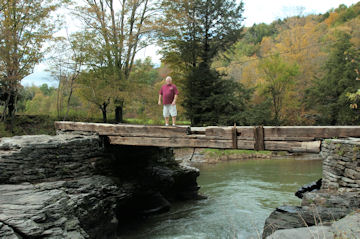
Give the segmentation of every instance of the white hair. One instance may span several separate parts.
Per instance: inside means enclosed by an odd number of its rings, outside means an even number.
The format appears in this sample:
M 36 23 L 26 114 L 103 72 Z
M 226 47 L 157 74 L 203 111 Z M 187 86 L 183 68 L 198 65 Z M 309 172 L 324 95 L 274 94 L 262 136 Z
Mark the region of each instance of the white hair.
M 172 81 L 172 78 L 169 76 L 167 76 L 166 79 L 166 80 L 170 79 L 168 80 Z

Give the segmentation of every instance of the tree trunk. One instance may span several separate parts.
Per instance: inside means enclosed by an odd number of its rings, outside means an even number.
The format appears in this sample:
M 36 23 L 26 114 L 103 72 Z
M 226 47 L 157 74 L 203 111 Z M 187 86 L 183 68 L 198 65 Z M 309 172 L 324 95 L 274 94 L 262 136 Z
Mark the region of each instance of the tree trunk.
M 115 122 L 118 123 L 122 123 L 123 121 L 123 107 L 121 106 L 116 106 L 115 111 Z
M 124 100 L 122 99 L 117 98 L 114 100 L 115 106 L 115 122 L 118 123 L 122 123 L 123 121 L 123 112 Z
M 67 107 L 65 115 L 63 120 L 65 121 L 67 119 L 70 107 L 70 103 L 73 91 L 73 80 L 70 87 L 70 91 L 67 101 Z
M 107 105 L 104 103 L 100 108 L 102 112 L 103 120 L 104 123 L 107 123 L 107 109 L 106 111 Z
M 14 93 L 11 93 L 9 97 L 10 97 L 9 100 L 7 107 L 8 109 L 8 115 L 11 119 L 14 115 L 15 111 L 15 106 L 16 102 Z

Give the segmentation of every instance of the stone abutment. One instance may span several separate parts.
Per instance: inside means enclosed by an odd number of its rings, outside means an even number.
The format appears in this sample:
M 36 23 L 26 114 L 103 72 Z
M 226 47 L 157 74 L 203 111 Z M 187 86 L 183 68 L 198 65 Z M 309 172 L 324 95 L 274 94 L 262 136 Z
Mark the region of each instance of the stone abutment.
M 119 235 L 129 222 L 144 217 L 169 210 L 173 202 L 180 200 L 198 199 L 198 188 L 196 180 L 199 174 L 197 169 L 180 165 L 176 162 L 171 148 L 116 146 L 110 145 L 96 134 L 71 132 L 53 136 L 44 135 L 30 136 L 20 136 L 0 139 L 0 238 L 8 239 L 19 238 L 114 238 Z

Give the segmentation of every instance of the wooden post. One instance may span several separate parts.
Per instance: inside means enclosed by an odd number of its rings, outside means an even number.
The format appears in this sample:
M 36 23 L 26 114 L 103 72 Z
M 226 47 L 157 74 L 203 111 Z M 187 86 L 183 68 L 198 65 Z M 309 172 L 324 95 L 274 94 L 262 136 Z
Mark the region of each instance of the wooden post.
M 264 130 L 263 126 L 255 126 L 254 129 L 254 137 L 255 141 L 254 146 L 254 150 L 260 151 L 258 150 L 263 150 L 265 149 L 264 140 Z
M 232 130 L 232 145 L 233 149 L 237 149 L 238 148 L 237 139 L 237 134 L 236 123 L 234 123 L 234 126 Z

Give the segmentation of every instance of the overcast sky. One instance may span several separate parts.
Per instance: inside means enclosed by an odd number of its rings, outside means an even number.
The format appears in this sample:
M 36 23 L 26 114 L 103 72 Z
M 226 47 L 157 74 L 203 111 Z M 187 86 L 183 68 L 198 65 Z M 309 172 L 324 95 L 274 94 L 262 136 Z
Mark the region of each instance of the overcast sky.
M 309 14 L 313 14 L 324 13 L 333 8 L 337 8 L 340 4 L 344 4 L 348 6 L 358 2 L 358 0 L 243 0 L 244 4 L 244 15 L 246 18 L 245 23 L 244 21 L 245 26 L 251 26 L 255 23 L 262 23 L 260 22 L 270 23 L 278 18 L 282 19 L 286 17 L 302 14 L 308 15 Z M 302 9 L 304 11 L 298 11 Z
M 244 4 L 244 15 L 245 19 L 244 24 L 246 26 L 251 26 L 255 23 L 270 23 L 275 20 L 301 14 L 303 15 L 324 13 L 333 8 L 337 8 L 341 3 L 349 6 L 358 2 L 358 0 L 243 0 Z M 40 85 L 43 83 L 47 83 L 53 85 L 57 83 L 53 81 L 49 81 L 50 75 L 45 72 L 46 64 L 42 63 L 36 67 L 33 74 L 25 78 L 22 82 L 23 85 L 29 85 L 33 84 Z M 152 46 L 140 51 L 136 58 L 145 58 L 150 56 L 155 64 L 160 64 L 160 56 L 156 52 L 160 49 L 156 46 Z

